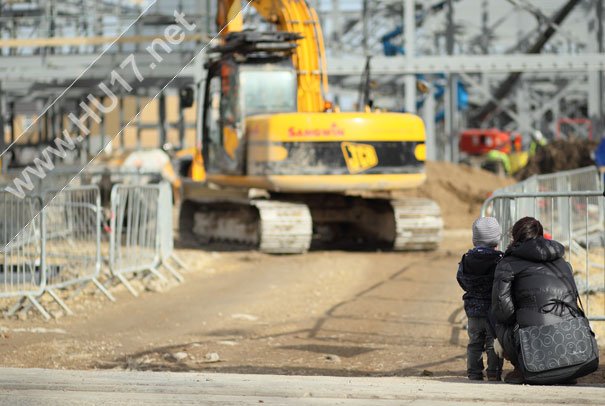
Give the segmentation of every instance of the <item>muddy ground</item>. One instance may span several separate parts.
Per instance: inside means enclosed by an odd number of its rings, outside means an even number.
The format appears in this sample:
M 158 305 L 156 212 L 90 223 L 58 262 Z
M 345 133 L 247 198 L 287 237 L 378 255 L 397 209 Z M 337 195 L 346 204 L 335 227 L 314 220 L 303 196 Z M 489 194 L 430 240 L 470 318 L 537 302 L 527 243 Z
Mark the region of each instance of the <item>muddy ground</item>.
M 177 252 L 188 264 L 185 283 L 166 287 L 150 281 L 138 299 L 120 287 L 113 289 L 118 301 L 112 304 L 91 288 L 83 296 L 68 302 L 78 314 L 47 322 L 30 312 L 25 320 L 0 320 L 0 365 L 7 367 L 34 367 L 68 369 L 123 369 L 163 371 L 196 371 L 353 376 L 409 376 L 464 377 L 466 335 L 460 290 L 455 281 L 456 263 L 471 241 L 470 232 L 463 230 L 447 230 L 443 245 L 437 252 L 415 253 L 321 251 L 303 255 L 273 256 L 250 251 L 220 252 L 181 249 Z M 602 370 L 584 381 L 605 382 Z

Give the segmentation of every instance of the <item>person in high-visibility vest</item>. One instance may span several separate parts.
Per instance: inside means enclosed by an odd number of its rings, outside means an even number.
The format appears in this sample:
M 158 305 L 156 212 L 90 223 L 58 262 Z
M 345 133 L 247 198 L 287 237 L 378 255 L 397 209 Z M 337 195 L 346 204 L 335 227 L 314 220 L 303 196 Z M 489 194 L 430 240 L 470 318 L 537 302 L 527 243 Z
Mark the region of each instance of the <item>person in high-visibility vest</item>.
M 506 174 L 510 174 L 511 170 L 511 167 L 509 155 L 501 151 L 495 149 L 490 151 L 486 155 L 486 160 L 493 162 L 500 162 Z
M 535 130 L 532 134 L 532 141 L 530 145 L 529 152 L 529 156 L 532 157 L 535 155 L 537 149 L 543 147 L 547 145 L 547 142 L 545 138 L 540 130 Z

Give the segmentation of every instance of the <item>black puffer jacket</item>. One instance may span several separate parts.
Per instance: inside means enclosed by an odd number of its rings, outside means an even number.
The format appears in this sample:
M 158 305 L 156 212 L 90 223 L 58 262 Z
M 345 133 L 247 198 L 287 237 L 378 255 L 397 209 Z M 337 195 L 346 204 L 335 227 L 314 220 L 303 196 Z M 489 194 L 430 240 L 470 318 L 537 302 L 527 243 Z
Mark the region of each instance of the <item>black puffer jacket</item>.
M 542 238 L 536 238 L 513 246 L 508 249 L 496 268 L 492 298 L 492 312 L 498 322 L 507 325 L 513 325 L 517 323 L 520 327 L 553 324 L 572 317 L 577 313 L 577 290 L 570 266 L 563 258 L 564 248 L 560 243 Z
M 484 247 L 477 247 L 464 254 L 459 264 L 457 275 L 457 280 L 459 284 L 465 292 L 463 296 L 465 311 L 468 317 L 487 317 L 491 302 L 492 290 L 495 269 L 498 262 L 502 257 L 503 253 L 500 251 Z

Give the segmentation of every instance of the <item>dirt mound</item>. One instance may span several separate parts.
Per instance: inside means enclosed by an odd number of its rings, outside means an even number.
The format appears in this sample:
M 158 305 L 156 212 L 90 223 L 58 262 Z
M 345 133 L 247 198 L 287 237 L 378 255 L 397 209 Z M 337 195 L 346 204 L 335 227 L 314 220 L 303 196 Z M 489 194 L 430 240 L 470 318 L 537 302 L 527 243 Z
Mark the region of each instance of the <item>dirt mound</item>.
M 538 148 L 534 156 L 529 159 L 527 166 L 517 173 L 515 178 L 522 180 L 537 174 L 544 174 L 573 169 L 594 165 L 594 162 L 591 156 L 597 145 L 596 141 L 581 139 L 562 139 L 560 140 L 555 140 L 543 147 Z
M 494 190 L 514 183 L 513 179 L 499 177 L 492 173 L 476 168 L 444 162 L 427 162 L 426 168 L 427 174 L 427 182 L 416 190 L 403 192 L 404 195 L 430 198 L 438 203 L 441 208 L 446 228 L 470 228 L 475 218 L 479 216 L 481 206 Z

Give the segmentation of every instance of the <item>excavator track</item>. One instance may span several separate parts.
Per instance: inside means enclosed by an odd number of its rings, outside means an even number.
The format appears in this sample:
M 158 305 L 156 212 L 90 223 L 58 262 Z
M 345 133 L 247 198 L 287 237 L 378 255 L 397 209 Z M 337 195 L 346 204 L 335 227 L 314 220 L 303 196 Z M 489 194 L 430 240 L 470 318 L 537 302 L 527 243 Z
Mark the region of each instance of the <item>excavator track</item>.
M 312 221 L 310 213 L 306 205 L 288 202 L 264 200 L 259 199 L 236 203 L 230 202 L 194 203 L 192 233 L 208 241 L 233 243 L 253 247 L 267 253 L 274 253 L 293 254 L 307 252 L 310 246 L 312 235 Z
M 310 212 L 307 206 L 302 204 L 286 202 L 257 200 L 252 202 L 255 207 L 259 210 L 260 218 L 260 241 L 259 248 L 262 252 L 273 253 L 299 253 L 306 252 L 310 248 L 312 236 L 312 220 Z
M 408 199 L 394 200 L 390 201 L 394 215 L 396 237 L 393 244 L 393 249 L 397 251 L 420 250 L 433 250 L 438 248 L 442 235 L 443 222 L 439 206 L 433 201 L 429 199 L 415 198 L 406 198 Z
M 216 198 L 201 202 L 186 201 L 181 208 L 181 233 L 192 232 L 197 238 L 209 242 L 223 242 L 259 250 L 266 253 L 285 254 L 305 253 L 312 246 L 322 249 L 343 243 L 347 246 L 363 248 L 370 246 L 389 248 L 396 251 L 431 250 L 438 248 L 443 224 L 438 205 L 433 200 L 418 198 L 390 199 L 386 198 L 365 198 L 358 196 L 328 195 L 296 195 L 287 200 L 282 196 L 233 200 Z M 347 241 L 358 241 L 347 245 Z

